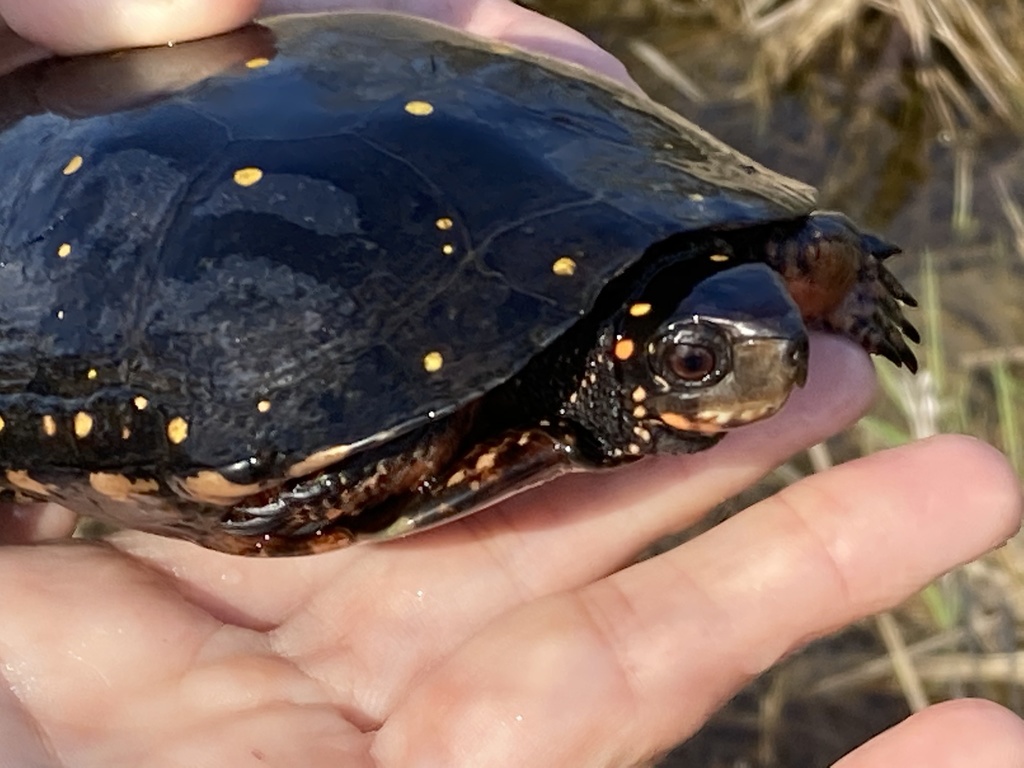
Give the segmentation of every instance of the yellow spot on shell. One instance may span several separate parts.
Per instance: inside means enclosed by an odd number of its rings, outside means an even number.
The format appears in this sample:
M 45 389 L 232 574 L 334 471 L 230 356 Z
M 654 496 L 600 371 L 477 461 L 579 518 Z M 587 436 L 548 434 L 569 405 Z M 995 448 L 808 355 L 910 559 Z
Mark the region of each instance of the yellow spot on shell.
M 249 60 L 245 63 L 245 66 L 250 69 L 257 69 L 265 67 L 271 62 L 267 57 L 257 57 Z
M 137 410 L 141 411 L 146 409 L 148 405 L 148 401 L 145 397 L 141 396 L 136 396 L 133 400 L 133 404 Z
M 128 440 L 131 436 L 131 431 L 129 427 L 123 426 L 121 432 L 121 436 L 123 440 Z
M 634 317 L 643 317 L 650 313 L 652 306 L 650 303 L 642 302 L 636 302 L 629 309 L 629 314 Z
M 84 161 L 82 155 L 76 155 L 71 158 L 62 171 L 63 175 L 71 175 L 78 171 L 82 166 Z
M 269 411 L 271 407 L 271 402 L 265 399 L 257 402 L 257 410 L 261 413 L 265 413 Z
M 51 437 L 55 435 L 57 431 L 57 427 L 55 419 L 50 415 L 44 415 L 42 418 L 42 427 L 43 431 L 46 435 Z
M 87 378 L 90 380 L 94 380 L 97 378 L 98 374 L 97 370 L 93 368 L 90 368 L 87 373 Z
M 188 422 L 183 418 L 178 416 L 171 419 L 167 424 L 166 433 L 168 438 L 171 443 L 176 445 L 180 444 L 186 440 L 188 436 L 189 428 Z
M 72 250 L 72 246 L 68 243 L 62 243 L 57 250 L 57 255 L 61 258 L 67 258 L 71 254 Z
M 446 255 L 452 255 L 455 249 L 453 244 L 447 243 L 442 246 L 442 252 Z
M 726 262 L 730 260 L 730 256 L 726 254 L 721 253 L 717 253 L 710 256 L 710 261 L 718 263 L 722 263 Z
M 416 116 L 427 116 L 433 113 L 434 109 L 433 105 L 428 102 L 420 100 L 412 100 L 405 104 L 405 111 L 410 114 Z
M 233 175 L 234 182 L 240 186 L 247 187 L 254 185 L 262 179 L 264 173 L 261 169 L 254 167 L 245 167 L 235 171 Z
M 80 439 L 86 437 L 92 430 L 94 423 L 93 417 L 84 411 L 80 411 L 75 414 L 73 422 L 75 435 Z
M 577 267 L 575 260 L 567 256 L 563 256 L 555 261 L 552 266 L 552 272 L 558 276 L 570 276 L 574 275 Z
M 454 223 L 452 219 L 447 217 L 442 217 L 436 220 L 435 225 L 437 229 L 445 231 L 449 230 L 453 227 Z
M 614 354 L 616 358 L 623 361 L 629 359 L 633 354 L 635 350 L 635 343 L 630 339 L 619 339 L 614 346 Z
M 637 386 L 633 391 L 631 395 L 633 401 L 639 403 L 645 401 L 647 394 L 646 390 L 641 386 Z
M 423 367 L 427 372 L 432 373 L 439 371 L 442 367 L 444 362 L 443 357 L 440 352 L 432 351 L 426 354 L 423 359 Z
M 0 432 L 2 432 L 6 425 L 5 420 L 0 415 Z
M 65 314 L 64 310 L 57 310 L 56 315 L 57 319 L 62 320 L 64 319 Z

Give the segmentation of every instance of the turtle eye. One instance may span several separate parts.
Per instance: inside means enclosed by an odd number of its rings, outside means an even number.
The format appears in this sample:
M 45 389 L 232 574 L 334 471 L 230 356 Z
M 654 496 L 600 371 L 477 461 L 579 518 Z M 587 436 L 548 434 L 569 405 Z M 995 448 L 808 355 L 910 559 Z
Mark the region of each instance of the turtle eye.
M 668 328 L 658 344 L 651 349 L 652 355 L 650 359 L 653 372 L 661 377 L 665 386 L 702 387 L 714 384 L 726 376 L 731 366 L 731 350 L 729 338 L 712 322 L 695 320 Z
M 713 349 L 703 344 L 682 343 L 668 347 L 666 351 L 666 368 L 672 372 L 678 379 L 684 382 L 702 382 L 717 370 L 717 357 Z

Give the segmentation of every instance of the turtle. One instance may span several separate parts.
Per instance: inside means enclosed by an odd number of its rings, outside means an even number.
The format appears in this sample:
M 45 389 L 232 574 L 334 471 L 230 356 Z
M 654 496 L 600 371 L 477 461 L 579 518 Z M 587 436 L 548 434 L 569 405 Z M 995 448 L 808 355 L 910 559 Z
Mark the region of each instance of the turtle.
M 218 37 L 171 46 L 32 62 L 0 78 L 0 478 L 6 498 L 55 501 L 84 515 L 239 555 L 300 555 L 397 538 L 464 516 L 567 471 L 613 468 L 655 453 L 688 453 L 711 447 L 730 431 L 773 415 L 807 375 L 809 330 L 834 331 L 914 372 L 916 331 L 903 312 L 914 300 L 882 262 L 900 249 L 860 229 L 842 214 L 817 210 L 814 188 L 770 171 L 648 97 L 582 68 L 408 15 L 351 12 L 276 17 Z

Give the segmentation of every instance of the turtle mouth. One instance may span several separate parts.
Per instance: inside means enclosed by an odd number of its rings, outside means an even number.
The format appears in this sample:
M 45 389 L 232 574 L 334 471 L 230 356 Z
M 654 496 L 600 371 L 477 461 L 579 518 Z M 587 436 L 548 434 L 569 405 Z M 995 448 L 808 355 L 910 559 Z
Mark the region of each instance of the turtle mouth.
M 672 393 L 655 396 L 650 403 L 659 420 L 674 430 L 704 434 L 715 434 L 762 420 L 774 414 L 782 408 L 794 388 L 806 384 L 808 364 L 808 343 L 805 335 L 798 338 L 758 338 L 745 340 L 733 346 L 731 370 L 718 381 L 685 397 Z

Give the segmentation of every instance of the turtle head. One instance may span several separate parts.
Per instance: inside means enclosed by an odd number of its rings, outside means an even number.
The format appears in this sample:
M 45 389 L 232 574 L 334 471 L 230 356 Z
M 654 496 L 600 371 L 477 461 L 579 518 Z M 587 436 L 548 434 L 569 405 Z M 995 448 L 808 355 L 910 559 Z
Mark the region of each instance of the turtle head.
M 791 298 L 780 276 L 764 264 L 746 264 L 715 274 L 697 284 L 645 341 L 646 370 L 636 370 L 636 376 L 648 376 L 647 413 L 676 431 L 714 434 L 770 416 L 781 408 L 795 385 L 802 386 L 806 379 L 808 359 L 808 338 L 799 310 Z
M 762 263 L 746 264 L 720 269 L 693 282 L 692 271 L 671 269 L 654 274 L 605 329 L 590 374 L 574 398 L 591 411 L 602 411 L 594 402 L 599 391 L 617 406 L 603 409 L 601 424 L 592 420 L 586 431 L 599 436 L 604 458 L 662 452 L 688 452 L 708 446 L 728 430 L 774 415 L 783 405 L 794 387 L 803 385 L 807 375 L 808 339 L 801 315 L 779 275 Z

